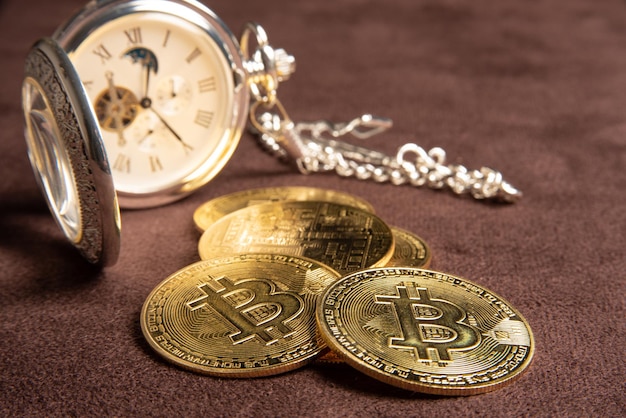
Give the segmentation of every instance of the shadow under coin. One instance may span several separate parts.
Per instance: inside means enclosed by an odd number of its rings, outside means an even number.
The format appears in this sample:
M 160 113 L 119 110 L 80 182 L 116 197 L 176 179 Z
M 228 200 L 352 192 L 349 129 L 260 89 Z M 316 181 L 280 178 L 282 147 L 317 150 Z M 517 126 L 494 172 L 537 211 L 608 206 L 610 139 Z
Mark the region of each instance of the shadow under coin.
M 343 362 L 335 362 L 329 363 L 317 361 L 310 366 L 316 373 L 330 384 L 335 386 L 339 386 L 352 391 L 368 394 L 377 397 L 403 399 L 419 399 L 430 400 L 443 398 L 442 396 L 432 395 L 415 392 L 399 388 L 382 382 L 362 373 Z

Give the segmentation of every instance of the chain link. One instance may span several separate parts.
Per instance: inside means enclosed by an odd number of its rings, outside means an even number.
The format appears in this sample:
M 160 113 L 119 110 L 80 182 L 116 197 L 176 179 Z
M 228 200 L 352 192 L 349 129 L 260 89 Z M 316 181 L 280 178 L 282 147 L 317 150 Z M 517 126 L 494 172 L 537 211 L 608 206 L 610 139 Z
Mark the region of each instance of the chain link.
M 256 133 L 262 147 L 282 160 L 295 164 L 303 174 L 333 171 L 340 176 L 380 182 L 389 182 L 395 185 L 409 184 L 413 186 L 440 189 L 448 188 L 455 194 L 470 194 L 473 198 L 481 200 L 486 199 L 511 203 L 521 199 L 522 193 L 504 180 L 501 173 L 488 167 L 470 171 L 462 165 L 446 164 L 446 152 L 438 147 L 426 150 L 414 143 L 407 143 L 400 147 L 394 157 L 383 153 L 335 139 L 349 135 L 363 140 L 388 129 L 392 126 L 391 120 L 365 114 L 346 123 L 332 123 L 325 121 L 293 123 L 276 94 L 279 82 L 285 80 L 295 69 L 295 60 L 283 50 L 275 50 L 269 45 L 265 31 L 257 24 L 249 23 L 243 33 L 241 44 L 249 75 L 249 85 L 253 99 L 250 109 L 251 130 Z M 247 53 L 250 34 L 254 34 L 258 47 L 254 54 Z
M 468 170 L 465 166 L 446 163 L 446 153 L 442 148 L 436 147 L 428 151 L 414 143 L 408 143 L 401 146 L 394 157 L 363 147 L 353 145 L 334 139 L 350 134 L 362 139 L 369 137 L 388 128 L 391 122 L 387 119 L 377 118 L 370 115 L 364 115 L 347 123 L 335 124 L 324 121 L 296 124 L 290 136 L 300 142 L 301 157 L 296 160 L 298 167 L 303 174 L 333 171 L 341 177 L 354 177 L 360 180 L 372 180 L 380 183 L 389 182 L 395 185 L 409 184 L 416 187 L 427 187 L 433 189 L 449 188 L 455 194 L 469 194 L 476 199 L 487 199 L 511 203 L 521 199 L 522 193 L 504 180 L 501 173 L 488 167 L 483 167 L 476 170 Z M 283 160 L 293 161 L 294 156 L 286 150 L 278 139 L 282 136 L 280 130 L 276 131 L 278 114 L 264 113 L 259 117 L 259 124 L 265 127 L 259 135 L 260 143 L 266 150 Z

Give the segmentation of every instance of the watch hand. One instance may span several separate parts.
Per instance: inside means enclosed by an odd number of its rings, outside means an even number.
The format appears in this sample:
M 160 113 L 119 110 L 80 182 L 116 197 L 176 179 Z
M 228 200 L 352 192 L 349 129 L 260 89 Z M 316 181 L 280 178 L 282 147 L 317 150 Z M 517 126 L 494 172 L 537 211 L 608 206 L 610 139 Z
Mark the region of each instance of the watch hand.
M 123 124 L 121 115 L 122 103 L 119 96 L 113 80 L 113 74 L 110 70 L 105 73 L 105 77 L 107 78 L 109 95 L 113 106 L 111 110 L 112 115 L 114 119 L 115 129 L 117 133 L 118 137 L 118 145 L 122 146 L 126 144 L 126 141 L 123 134 Z
M 158 61 L 153 52 L 145 48 L 134 48 L 126 53 L 125 56 L 129 56 L 133 61 L 133 63 L 140 63 L 142 67 L 142 89 L 140 103 L 142 108 L 151 110 L 163 124 L 182 145 L 186 152 L 193 149 L 191 146 L 184 142 L 182 138 L 152 106 L 152 101 L 148 94 L 150 78 L 150 73 L 154 71 L 155 75 L 158 71 Z
M 175 98 L 177 96 L 176 92 L 176 88 L 175 81 L 172 77 L 170 80 L 171 90 L 171 98 Z
M 147 133 L 139 140 L 139 145 L 142 145 L 144 141 L 145 141 L 155 132 L 151 129 L 148 129 Z
M 193 150 L 193 147 L 192 147 L 183 141 L 183 140 L 176 132 L 166 121 L 154 108 L 150 107 L 148 107 L 157 117 L 163 124 L 173 135 L 181 144 L 184 148 L 186 153 L 187 152 Z M 143 102 L 142 100 L 142 104 L 143 106 Z
M 142 69 L 143 77 L 143 84 L 142 86 L 143 88 L 141 96 L 142 98 L 141 100 L 148 98 L 148 91 L 151 71 L 149 66 L 143 65 Z
M 141 98 L 140 100 L 144 109 L 150 106 L 142 103 L 150 100 L 148 95 L 151 72 L 158 73 L 158 60 L 152 51 L 146 48 L 140 47 L 138 48 L 134 48 L 125 53 L 124 56 L 130 57 L 134 63 L 140 63 L 142 70 Z

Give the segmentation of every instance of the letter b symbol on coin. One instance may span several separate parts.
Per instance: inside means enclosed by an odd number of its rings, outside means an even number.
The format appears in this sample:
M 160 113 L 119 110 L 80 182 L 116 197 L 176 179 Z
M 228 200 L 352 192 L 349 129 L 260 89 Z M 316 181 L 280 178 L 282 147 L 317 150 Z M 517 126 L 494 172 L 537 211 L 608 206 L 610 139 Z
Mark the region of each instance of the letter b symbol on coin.
M 303 302 L 300 296 L 293 292 L 283 291 L 277 291 L 274 283 L 268 280 L 260 279 L 244 279 L 234 283 L 225 277 L 218 277 L 198 286 L 199 290 L 205 295 L 186 304 L 192 311 L 208 305 L 239 330 L 229 335 L 234 344 L 238 344 L 254 339 L 258 339 L 266 345 L 276 343 L 279 339 L 288 337 L 295 332 L 287 323 L 297 317 L 303 310 Z
M 442 299 L 432 299 L 427 288 L 417 287 L 415 283 L 404 283 L 396 287 L 396 295 L 375 295 L 375 303 L 391 305 L 395 314 L 402 333 L 401 337 L 390 337 L 388 342 L 390 347 L 414 352 L 418 360 L 447 362 L 452 361 L 451 352 L 455 350 L 461 351 L 470 349 L 478 345 L 481 340 L 480 333 L 472 327 L 461 322 L 465 317 L 464 311 L 453 303 Z M 432 355 L 436 353 L 436 358 Z

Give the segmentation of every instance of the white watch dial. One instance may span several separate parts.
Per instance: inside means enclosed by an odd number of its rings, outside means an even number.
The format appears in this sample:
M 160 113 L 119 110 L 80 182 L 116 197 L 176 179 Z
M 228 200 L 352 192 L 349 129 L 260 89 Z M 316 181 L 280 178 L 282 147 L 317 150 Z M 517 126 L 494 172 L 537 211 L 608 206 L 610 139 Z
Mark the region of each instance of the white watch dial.
M 215 39 L 206 31 L 184 19 L 170 14 L 149 11 L 131 13 L 104 23 L 91 32 L 69 55 L 85 87 L 98 119 L 117 191 L 123 194 L 137 195 L 152 194 L 178 186 L 203 167 L 217 163 L 231 145 L 235 108 L 233 71 Z

